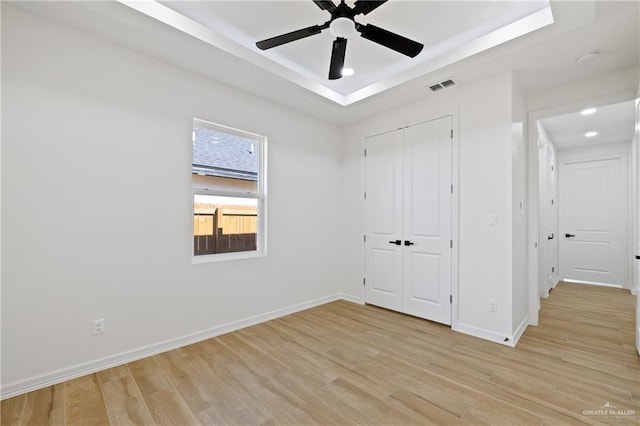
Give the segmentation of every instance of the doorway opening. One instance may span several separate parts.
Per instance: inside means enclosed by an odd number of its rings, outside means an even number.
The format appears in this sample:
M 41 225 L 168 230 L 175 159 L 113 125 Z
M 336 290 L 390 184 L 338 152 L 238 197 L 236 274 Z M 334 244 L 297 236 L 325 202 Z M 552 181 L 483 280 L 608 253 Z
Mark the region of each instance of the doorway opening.
M 615 102 L 600 102 L 586 103 L 550 113 L 539 113 L 532 122 L 531 165 L 532 196 L 533 217 L 530 233 L 533 241 L 537 241 L 531 265 L 535 270 L 530 277 L 530 324 L 537 325 L 537 312 L 541 298 L 547 298 L 550 291 L 561 281 L 609 286 L 631 289 L 633 277 L 633 223 L 634 189 L 633 142 L 635 134 L 635 100 L 619 100 Z

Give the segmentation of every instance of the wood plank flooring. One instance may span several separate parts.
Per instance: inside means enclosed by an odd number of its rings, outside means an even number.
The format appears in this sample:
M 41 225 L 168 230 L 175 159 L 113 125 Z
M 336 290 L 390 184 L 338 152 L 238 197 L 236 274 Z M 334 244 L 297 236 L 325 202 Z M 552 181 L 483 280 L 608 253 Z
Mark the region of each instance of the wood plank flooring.
M 238 425 L 445 424 L 540 425 L 591 424 L 640 424 L 640 360 L 634 344 L 635 298 L 625 290 L 561 283 L 542 304 L 539 327 L 529 327 L 515 350 L 451 331 L 448 327 L 370 306 L 362 306 L 340 301 L 315 308 L 172 351 L 6 400 L 1 403 L 2 425 L 187 425 L 205 424 Z

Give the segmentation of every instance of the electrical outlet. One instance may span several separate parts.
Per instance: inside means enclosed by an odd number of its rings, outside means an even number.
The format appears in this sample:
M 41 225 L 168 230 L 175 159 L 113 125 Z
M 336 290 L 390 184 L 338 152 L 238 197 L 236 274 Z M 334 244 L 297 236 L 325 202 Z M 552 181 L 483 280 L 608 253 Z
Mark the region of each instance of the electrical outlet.
M 497 301 L 494 299 L 489 299 L 489 311 L 492 312 L 497 312 Z
M 317 287 L 317 277 L 315 276 L 314 275 L 311 279 L 311 286 L 313 287 Z
M 97 319 L 92 322 L 92 335 L 96 335 L 104 333 L 104 319 Z

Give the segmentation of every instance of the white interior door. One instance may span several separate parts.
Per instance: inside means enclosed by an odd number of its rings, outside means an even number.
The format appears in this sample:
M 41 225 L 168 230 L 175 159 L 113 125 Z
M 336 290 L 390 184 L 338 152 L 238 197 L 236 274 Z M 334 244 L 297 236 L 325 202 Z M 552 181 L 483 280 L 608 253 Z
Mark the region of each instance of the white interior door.
M 546 206 L 546 222 L 547 262 L 545 274 L 546 280 L 546 291 L 552 288 L 555 283 L 555 278 L 558 273 L 558 226 L 557 193 L 556 180 L 557 172 L 553 150 L 548 143 L 545 147 L 545 159 L 548 176 L 546 180 L 545 197 L 544 202 Z
M 404 134 L 404 180 L 403 223 L 403 255 L 403 312 L 446 324 L 451 324 L 451 204 L 451 159 L 451 116 L 406 128 Z
M 451 246 L 451 137 L 452 121 L 451 116 L 372 137 L 366 139 L 366 178 L 365 299 L 367 303 L 395 310 L 446 324 L 451 324 Z
M 624 267 L 623 255 L 625 251 L 625 203 L 626 183 L 625 176 L 626 164 L 621 157 L 609 159 L 590 161 L 562 162 L 560 173 L 560 263 L 563 277 L 567 279 L 617 285 L 623 285 Z
M 366 193 L 366 218 L 365 265 L 366 276 L 365 299 L 368 303 L 402 312 L 402 192 L 403 188 L 402 181 L 402 130 L 399 130 L 367 138 L 366 143 L 366 165 L 365 169 Z

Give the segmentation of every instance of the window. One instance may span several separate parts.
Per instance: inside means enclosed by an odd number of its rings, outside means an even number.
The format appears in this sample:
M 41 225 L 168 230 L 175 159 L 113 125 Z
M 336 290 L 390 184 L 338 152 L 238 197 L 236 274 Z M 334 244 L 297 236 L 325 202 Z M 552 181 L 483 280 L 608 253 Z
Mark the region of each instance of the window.
M 266 138 L 261 136 L 194 119 L 193 123 L 192 176 L 193 202 L 193 256 L 199 260 L 216 260 L 248 257 L 265 254 L 265 192 L 264 171 L 266 160 Z

